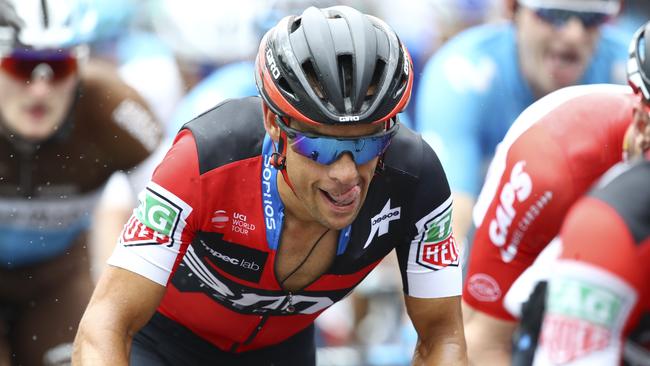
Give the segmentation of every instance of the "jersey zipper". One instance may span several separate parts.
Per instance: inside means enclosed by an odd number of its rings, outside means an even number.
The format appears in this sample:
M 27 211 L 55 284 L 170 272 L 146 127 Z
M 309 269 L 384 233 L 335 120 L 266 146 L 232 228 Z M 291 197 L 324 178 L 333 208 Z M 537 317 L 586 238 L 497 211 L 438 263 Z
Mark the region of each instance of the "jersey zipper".
M 262 315 L 257 325 L 249 335 L 244 342 L 239 343 L 235 343 L 230 347 L 230 352 L 235 352 L 241 345 L 245 345 L 251 343 L 257 335 L 262 329 L 264 325 L 270 316 L 271 315 Z M 290 290 L 284 302 L 280 305 L 280 309 L 285 309 L 286 312 L 291 313 L 295 313 L 295 307 L 293 303 L 293 294 Z
M 230 351 L 230 352 L 234 352 L 242 345 L 250 344 L 261 330 L 268 319 L 270 315 L 262 315 L 264 316 L 260 316 L 260 320 L 257 325 L 249 335 L 243 342 L 239 343 L 235 343 L 231 346 Z

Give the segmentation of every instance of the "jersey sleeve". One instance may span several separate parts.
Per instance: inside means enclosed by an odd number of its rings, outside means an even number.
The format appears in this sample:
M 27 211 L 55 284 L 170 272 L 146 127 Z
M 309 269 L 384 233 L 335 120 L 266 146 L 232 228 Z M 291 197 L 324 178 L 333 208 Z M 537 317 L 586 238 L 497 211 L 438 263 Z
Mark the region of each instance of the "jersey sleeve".
M 120 267 L 141 275 L 161 285 L 165 286 L 184 255 L 197 227 L 195 218 L 199 209 L 200 180 L 196 145 L 190 130 L 183 130 L 178 136 L 163 160 L 154 172 L 152 179 L 138 196 L 139 204 L 122 231 L 116 248 L 108 263 L 113 266 Z
M 451 224 L 452 201 L 449 186 L 441 164 L 433 150 L 423 141 L 421 141 L 423 147 L 421 159 L 421 174 L 412 196 L 410 217 L 412 223 L 408 230 L 404 245 L 398 246 L 396 250 L 402 276 L 404 291 L 409 296 L 421 298 L 434 298 L 460 295 L 462 288 L 462 276 L 459 261 L 459 252 L 452 233 Z
M 492 72 L 490 66 L 475 64 L 473 59 L 454 47 L 450 49 L 443 49 L 430 60 L 425 67 L 418 89 L 415 116 L 415 127 L 438 154 L 448 177 L 452 190 L 463 192 L 477 196 L 482 178 L 482 154 L 480 129 L 484 128 L 484 115 L 486 114 L 488 89 L 493 85 L 486 75 Z M 483 79 L 483 83 L 476 82 Z
M 552 137 L 539 125 L 526 131 L 502 154 L 497 154 L 490 167 L 490 173 L 476 206 L 487 207 L 480 221 L 475 222 L 477 228 L 472 244 L 468 262 L 468 270 L 463 299 L 474 308 L 501 319 L 513 320 L 512 315 L 504 307 L 503 299 L 515 280 L 530 266 L 541 251 L 558 232 L 564 215 L 575 198 L 572 179 L 562 149 L 552 142 Z
M 624 340 L 631 327 L 637 323 L 642 310 L 643 290 L 648 282 L 644 271 L 648 258 L 639 255 L 639 249 L 625 223 L 613 208 L 603 202 L 588 196 L 578 202 L 569 214 L 561 232 L 563 250 L 558 263 L 554 266 L 550 281 L 539 345 L 535 355 L 534 365 L 564 364 L 573 366 L 601 364 L 614 365 L 619 364 Z

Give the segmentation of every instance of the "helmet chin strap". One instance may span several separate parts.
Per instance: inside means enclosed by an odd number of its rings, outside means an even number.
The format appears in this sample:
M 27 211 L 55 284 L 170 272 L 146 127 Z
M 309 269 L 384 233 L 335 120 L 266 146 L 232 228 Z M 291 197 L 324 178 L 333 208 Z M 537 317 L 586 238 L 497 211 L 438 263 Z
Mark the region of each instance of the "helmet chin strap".
M 294 187 L 289 178 L 287 173 L 286 166 L 286 160 L 287 138 L 285 131 L 281 131 L 276 149 L 276 144 L 273 144 L 274 151 L 271 156 L 271 160 L 270 162 L 273 167 L 280 171 L 285 182 L 289 187 L 293 193 L 298 199 L 300 198 L 296 193 Z

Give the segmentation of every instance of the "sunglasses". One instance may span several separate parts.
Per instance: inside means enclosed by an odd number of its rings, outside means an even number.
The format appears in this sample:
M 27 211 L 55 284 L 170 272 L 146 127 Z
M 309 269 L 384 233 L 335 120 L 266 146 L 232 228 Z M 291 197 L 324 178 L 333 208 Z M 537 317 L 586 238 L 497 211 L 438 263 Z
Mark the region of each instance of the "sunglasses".
M 78 58 L 76 54 L 71 51 L 51 50 L 15 50 L 11 53 L 0 57 L 0 68 L 8 74 L 16 79 L 27 82 L 34 79 L 39 71 L 47 73 L 46 77 L 53 82 L 58 82 L 77 72 L 78 68 Z M 48 65 L 46 69 L 40 65 Z
M 545 22 L 559 28 L 564 26 L 571 18 L 575 18 L 579 20 L 585 28 L 592 28 L 597 27 L 607 22 L 611 18 L 610 14 L 595 12 L 587 12 L 550 8 L 534 8 L 532 9 L 539 18 Z
M 280 117 L 276 116 L 276 121 L 278 125 L 286 134 L 290 141 L 290 146 L 295 152 L 320 164 L 328 165 L 336 161 L 342 154 L 347 153 L 351 154 L 356 164 L 362 165 L 383 154 L 388 147 L 393 137 L 397 132 L 399 124 L 396 120 L 390 128 L 379 133 L 360 137 L 333 137 L 313 134 L 296 130 L 287 126 Z

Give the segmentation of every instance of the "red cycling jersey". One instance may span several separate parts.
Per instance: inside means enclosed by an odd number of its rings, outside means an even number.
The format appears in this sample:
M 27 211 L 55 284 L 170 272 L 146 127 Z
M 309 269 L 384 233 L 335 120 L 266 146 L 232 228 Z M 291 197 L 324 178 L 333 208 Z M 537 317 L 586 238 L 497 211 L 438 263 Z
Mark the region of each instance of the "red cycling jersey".
M 632 353 L 629 348 L 648 342 L 647 336 L 635 336 L 648 331 L 648 317 L 650 313 L 650 233 L 650 160 L 617 166 L 605 175 L 598 187 L 571 209 L 561 231 L 562 253 L 551 274 L 539 345 L 535 355 L 535 365 L 563 364 L 568 365 L 619 364 L 625 340 L 631 337 L 633 346 L 629 346 L 625 357 L 633 364 L 644 364 L 632 360 L 643 353 L 642 348 Z M 646 317 L 646 322 L 641 322 L 642 315 Z
M 608 85 L 591 85 L 566 88 L 546 96 L 524 111 L 511 128 L 499 146 L 489 169 L 486 181 L 473 212 L 476 233 L 472 244 L 463 296 L 464 301 L 474 308 L 500 319 L 515 320 L 504 308 L 503 298 L 515 280 L 532 262 L 557 233 L 570 206 L 589 189 L 593 182 L 609 168 L 621 160 L 623 136 L 631 121 L 633 108 L 637 100 L 628 87 Z

